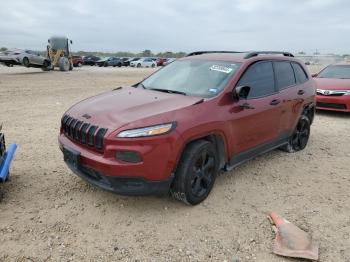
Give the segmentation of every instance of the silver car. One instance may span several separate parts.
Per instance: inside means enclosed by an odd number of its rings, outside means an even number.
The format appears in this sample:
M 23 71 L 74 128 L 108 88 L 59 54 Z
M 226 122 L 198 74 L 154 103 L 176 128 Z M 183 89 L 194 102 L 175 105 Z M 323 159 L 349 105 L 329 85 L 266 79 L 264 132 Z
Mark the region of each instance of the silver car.
M 16 49 L 12 50 L 6 51 L 1 54 L 0 55 L 0 62 L 1 62 L 8 66 L 17 65 L 22 65 L 26 67 L 35 67 L 46 68 L 50 66 L 50 60 L 40 55 L 40 53 L 30 50 L 25 50 Z

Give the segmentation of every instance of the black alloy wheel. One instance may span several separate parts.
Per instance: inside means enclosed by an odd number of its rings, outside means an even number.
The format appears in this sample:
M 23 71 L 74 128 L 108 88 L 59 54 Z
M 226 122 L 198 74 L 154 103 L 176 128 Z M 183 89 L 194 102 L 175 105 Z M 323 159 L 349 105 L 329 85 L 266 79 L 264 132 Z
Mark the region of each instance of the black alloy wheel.
M 304 115 L 302 115 L 299 120 L 295 129 L 293 133 L 289 139 L 288 144 L 285 145 L 280 148 L 283 150 L 292 153 L 292 152 L 296 152 L 304 149 L 306 146 L 308 142 L 310 135 L 310 121 L 308 117 Z
M 187 204 L 194 205 L 198 204 L 207 198 L 213 187 L 219 168 L 218 159 L 218 155 L 213 144 L 206 140 L 199 140 L 191 143 L 187 146 L 182 155 L 177 167 L 173 184 L 170 190 L 171 195 L 176 199 L 181 201 Z

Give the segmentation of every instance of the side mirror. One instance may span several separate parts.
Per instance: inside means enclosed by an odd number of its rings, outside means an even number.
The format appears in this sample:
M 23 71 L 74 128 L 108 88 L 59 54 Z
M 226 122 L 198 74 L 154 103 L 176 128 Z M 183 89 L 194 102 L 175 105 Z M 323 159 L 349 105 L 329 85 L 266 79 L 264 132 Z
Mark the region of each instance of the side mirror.
M 70 40 L 70 44 L 73 44 L 73 42 L 74 41 Z
M 232 97 L 234 101 L 239 101 L 241 99 L 247 99 L 248 96 L 250 91 L 250 87 L 248 86 L 238 86 L 234 88 L 233 87 L 232 93 Z
M 316 73 L 311 75 L 313 77 L 317 77 L 319 75 Z

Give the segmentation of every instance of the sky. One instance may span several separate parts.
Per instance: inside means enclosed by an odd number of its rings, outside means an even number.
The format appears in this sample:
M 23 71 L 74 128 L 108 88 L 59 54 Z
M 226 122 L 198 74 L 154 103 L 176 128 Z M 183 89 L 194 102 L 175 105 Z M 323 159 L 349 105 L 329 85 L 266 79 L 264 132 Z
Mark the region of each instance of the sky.
M 46 48 L 48 38 L 53 35 L 65 35 L 73 40 L 72 51 L 99 51 L 110 52 L 123 51 L 138 52 L 149 49 L 155 52 L 171 51 L 220 50 L 246 51 L 251 50 L 281 50 L 293 52 L 303 51 L 311 54 L 317 50 L 322 53 L 334 53 L 341 54 L 350 53 L 350 1 L 346 0 L 108 0 L 0 0 L 0 46 L 11 48 L 23 48 L 41 50 Z

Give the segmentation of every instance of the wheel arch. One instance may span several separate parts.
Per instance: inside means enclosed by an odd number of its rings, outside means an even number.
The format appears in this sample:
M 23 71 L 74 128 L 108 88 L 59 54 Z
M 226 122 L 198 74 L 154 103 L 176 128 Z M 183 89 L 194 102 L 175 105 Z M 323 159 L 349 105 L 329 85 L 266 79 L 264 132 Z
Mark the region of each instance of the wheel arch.
M 227 145 L 224 137 L 223 134 L 216 132 L 212 132 L 214 133 L 209 133 L 190 138 L 187 140 L 185 140 L 184 144 L 178 155 L 174 172 L 176 171 L 177 167 L 182 156 L 185 151 L 188 147 L 188 146 L 197 141 L 201 140 L 205 140 L 211 142 L 214 146 L 219 157 L 219 165 L 220 169 L 224 168 L 226 164 L 227 160 Z
M 310 121 L 310 124 L 312 124 L 314 119 L 315 113 L 315 104 L 311 102 L 311 103 L 306 104 L 303 108 L 302 115 L 304 115 L 308 117 Z

